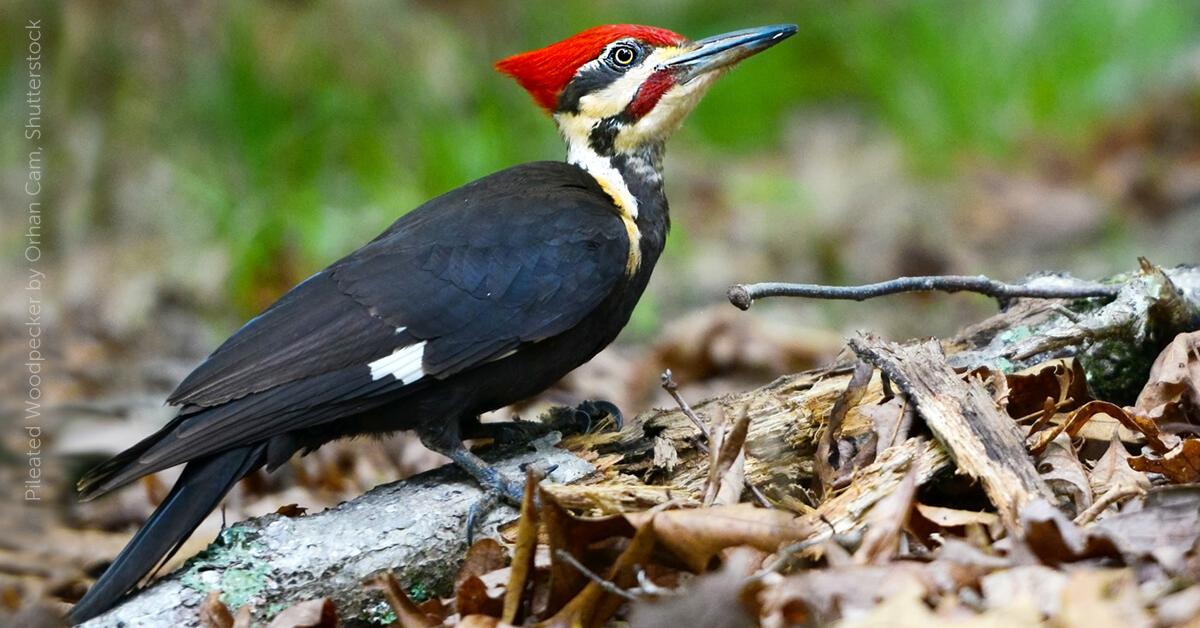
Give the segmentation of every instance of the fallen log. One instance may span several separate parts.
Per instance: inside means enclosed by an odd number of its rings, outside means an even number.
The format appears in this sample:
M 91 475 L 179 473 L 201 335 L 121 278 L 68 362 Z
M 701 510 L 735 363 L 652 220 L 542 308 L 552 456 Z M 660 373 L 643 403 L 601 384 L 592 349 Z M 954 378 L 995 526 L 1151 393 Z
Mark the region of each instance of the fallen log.
M 209 591 L 220 590 L 228 607 L 249 606 L 260 623 L 297 601 L 323 597 L 333 598 L 342 620 L 381 621 L 387 615 L 382 596 L 361 586 L 368 577 L 390 569 L 413 597 L 446 592 L 464 553 L 466 513 L 483 495 L 455 469 L 445 468 L 381 487 L 326 512 L 300 517 L 266 516 L 231 526 L 206 552 L 86 625 L 201 625 L 197 609 Z M 897 377 L 907 372 L 906 349 L 874 350 L 877 362 L 913 402 L 935 434 L 950 444 L 949 451 L 935 440 L 912 438 L 884 447 L 856 472 L 846 488 L 820 500 L 810 490 L 819 480 L 813 459 L 822 430 L 837 400 L 847 392 L 853 359 L 816 371 L 784 376 L 762 388 L 703 401 L 693 407 L 702 420 L 726 409 L 749 414 L 750 425 L 746 441 L 745 478 L 775 506 L 821 522 L 816 538 L 861 530 L 864 513 L 897 487 L 914 464 L 919 484 L 951 469 L 953 456 L 963 464 L 961 443 L 971 440 L 950 438 L 948 429 L 971 430 L 962 408 L 941 407 L 936 400 L 937 387 Z M 1092 386 L 1123 386 L 1144 376 L 1154 355 L 1176 331 L 1200 326 L 1200 268 L 1162 270 L 1148 267 L 1122 280 L 1116 297 L 1105 303 L 1089 300 L 1016 300 L 1009 308 L 942 344 L 946 356 L 940 373 L 984 366 L 1008 370 L 1063 356 L 1077 356 L 1086 365 Z M 709 472 L 696 425 L 678 409 L 644 412 L 619 433 L 598 433 L 567 437 L 556 447 L 543 446 L 511 455 L 499 464 L 509 474 L 528 461 L 557 466 L 546 487 L 564 507 L 595 514 L 642 509 L 666 502 L 698 502 Z M 842 417 L 838 438 L 866 446 L 874 425 L 861 409 L 881 403 L 890 394 L 876 372 L 856 406 Z M 491 531 L 517 517 L 515 511 L 502 505 L 490 513 L 482 527 Z M 1027 496 L 1041 494 L 1041 487 L 1023 470 L 1009 470 Z M 999 472 L 991 461 L 973 467 L 980 479 Z

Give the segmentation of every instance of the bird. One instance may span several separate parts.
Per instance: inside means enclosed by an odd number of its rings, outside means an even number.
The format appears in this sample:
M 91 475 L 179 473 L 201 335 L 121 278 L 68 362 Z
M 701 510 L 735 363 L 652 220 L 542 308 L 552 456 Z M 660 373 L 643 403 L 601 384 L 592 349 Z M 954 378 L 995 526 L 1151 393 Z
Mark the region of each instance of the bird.
M 185 464 L 171 491 L 68 615 L 79 623 L 110 609 L 170 557 L 239 480 L 260 469 L 271 470 L 334 439 L 412 430 L 427 448 L 447 456 L 486 489 L 518 502 L 523 483 L 503 475 L 464 446 L 464 439 L 491 432 L 478 415 L 537 395 L 611 343 L 629 319 L 664 248 L 670 223 L 663 179 L 664 144 L 718 78 L 740 61 L 795 34 L 797 26 L 784 24 L 745 29 L 693 41 L 663 27 L 619 24 L 592 27 L 557 43 L 500 60 L 494 68 L 514 79 L 554 121 L 566 145 L 566 160 L 533 162 L 510 167 L 438 196 L 401 216 L 376 238 L 303 281 L 238 330 L 180 383 L 166 401 L 179 411 L 163 428 L 83 475 L 77 486 L 81 499 L 93 499 L 154 472 Z

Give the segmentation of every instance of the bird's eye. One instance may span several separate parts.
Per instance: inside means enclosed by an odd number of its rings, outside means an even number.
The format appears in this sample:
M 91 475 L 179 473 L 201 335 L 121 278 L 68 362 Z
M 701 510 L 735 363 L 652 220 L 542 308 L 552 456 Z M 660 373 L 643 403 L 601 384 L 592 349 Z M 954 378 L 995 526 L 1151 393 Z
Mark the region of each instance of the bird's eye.
M 632 65 L 636 59 L 637 55 L 637 51 L 633 47 L 626 45 L 614 47 L 609 56 L 616 65 L 624 67 Z

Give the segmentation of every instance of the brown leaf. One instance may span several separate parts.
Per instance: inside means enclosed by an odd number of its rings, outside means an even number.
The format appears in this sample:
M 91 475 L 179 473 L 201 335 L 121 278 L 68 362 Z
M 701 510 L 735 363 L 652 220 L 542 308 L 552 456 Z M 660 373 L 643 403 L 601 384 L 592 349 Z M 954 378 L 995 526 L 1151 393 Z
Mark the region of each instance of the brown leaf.
M 1110 539 L 1123 554 L 1129 557 L 1154 556 L 1161 563 L 1178 562 L 1200 539 L 1200 487 L 1194 486 L 1164 487 L 1149 491 L 1142 508 L 1111 515 L 1099 521 L 1089 528 L 1092 533 Z
M 907 438 L 907 430 L 901 428 L 905 410 L 904 400 L 900 396 L 895 396 L 885 402 L 871 405 L 862 405 L 858 407 L 859 413 L 871 421 L 876 435 L 877 450 L 881 451 L 898 444 Z
M 483 575 L 507 566 L 508 562 L 507 550 L 495 540 L 490 538 L 484 538 L 475 542 L 468 550 L 464 561 L 455 578 L 455 585 L 456 589 L 463 581 L 473 577 L 477 578 Z
M 633 603 L 628 624 L 633 628 L 644 628 L 702 626 L 712 626 L 724 628 L 752 627 L 757 625 L 744 603 L 743 594 L 747 588 L 747 579 L 754 571 L 755 563 L 752 551 L 733 552 L 718 571 L 702 575 L 692 580 L 678 595 L 668 596 L 656 601 L 637 601 Z
M 963 510 L 943 507 L 931 506 L 925 504 L 917 503 L 915 507 L 919 514 L 931 522 L 943 528 L 950 528 L 961 527 L 972 524 L 978 524 L 988 527 L 995 525 L 999 522 L 999 516 L 993 512 Z
M 1083 369 L 1074 357 L 1047 361 L 1026 369 L 1005 375 L 1008 388 L 1007 411 L 1015 420 L 1043 411 L 1045 400 L 1050 398 L 1052 404 L 1060 409 L 1065 409 L 1082 404 L 1090 398 Z
M 1105 452 L 1096 462 L 1093 466 L 1089 480 L 1094 494 L 1101 495 L 1114 487 L 1127 486 L 1136 487 L 1146 490 L 1150 488 L 1150 481 L 1143 473 L 1136 471 L 1129 466 L 1128 461 L 1131 457 L 1114 428 L 1109 446 Z
M 730 506 L 719 506 L 702 509 L 671 510 L 657 513 L 636 513 L 627 515 L 627 520 L 640 529 L 653 522 L 659 542 L 694 571 L 699 572 L 705 569 L 713 556 L 725 548 L 742 545 L 748 545 L 765 552 L 773 552 L 784 543 L 806 537 L 815 530 L 806 520 L 784 511 L 759 508 L 750 504 L 738 504 Z
M 508 586 L 504 598 L 502 622 L 516 624 L 522 620 L 531 593 L 539 523 L 535 497 L 541 477 L 537 470 L 530 467 L 527 474 L 516 541 Z
M 1154 625 L 1144 608 L 1132 570 L 1126 569 L 1083 569 L 1072 571 L 1069 575 L 1062 601 L 1062 608 L 1057 618 L 1060 625 L 1096 628 L 1148 628 Z
M 489 593 L 487 585 L 477 576 L 469 576 L 457 585 L 455 591 L 455 608 L 460 615 L 465 616 L 476 614 L 497 617 L 503 614 L 503 598 L 499 597 L 493 598 Z
M 501 621 L 494 617 L 490 616 L 489 615 L 469 615 L 462 617 L 456 625 L 456 628 L 496 628 L 504 625 Z M 407 628 L 406 624 L 403 628 Z
M 744 469 L 745 457 L 744 446 L 749 426 L 749 414 L 743 406 L 730 426 L 725 423 L 726 412 L 714 412 L 711 434 L 709 475 L 706 483 L 702 505 L 710 506 L 715 503 L 725 505 L 739 503 L 744 485 Z
M 1093 495 L 1085 470 L 1077 455 L 1069 437 L 1061 434 L 1051 442 L 1037 459 L 1037 468 L 1043 479 L 1059 499 L 1060 506 L 1067 506 L 1073 514 L 1081 513 L 1092 505 Z
M 211 591 L 205 598 L 201 605 L 199 610 L 200 622 L 206 628 L 232 628 L 234 624 L 234 617 L 227 607 L 220 599 L 221 591 Z
M 419 609 L 415 603 L 409 598 L 391 572 L 387 572 L 378 575 L 369 581 L 369 586 L 382 590 L 390 606 L 397 616 L 397 621 L 401 626 L 420 628 L 437 626 L 440 622 L 429 617 Z
M 561 506 L 553 494 L 543 488 L 541 495 L 542 508 L 540 515 L 548 541 L 551 562 L 550 571 L 550 592 L 545 614 L 555 614 L 584 588 L 588 581 L 578 569 L 558 557 L 558 551 L 564 551 L 583 563 L 587 563 L 585 554 L 588 546 L 596 542 L 613 537 L 632 538 L 637 530 L 622 516 L 613 516 L 601 518 L 584 518 L 574 517 Z
M 884 564 L 890 561 L 898 551 L 901 532 L 906 524 L 911 510 L 916 489 L 916 469 L 911 465 L 900 484 L 895 491 L 878 501 L 865 516 L 864 521 L 867 527 L 862 542 L 854 556 L 854 562 L 861 565 L 872 564 Z
M 1065 433 L 1074 438 L 1093 417 L 1100 415 L 1106 415 L 1116 420 L 1129 429 L 1143 434 L 1151 448 L 1160 453 L 1166 452 L 1170 449 L 1164 441 L 1153 421 L 1128 412 L 1112 403 L 1101 401 L 1091 401 L 1072 412 L 1068 419 L 1054 427 L 1037 433 L 1028 448 L 1033 455 L 1038 455 L 1060 434 Z
M 340 624 L 334 603 L 329 597 L 301 602 L 290 607 L 276 615 L 272 621 L 268 624 L 268 628 L 337 628 Z
M 606 591 L 598 582 L 590 581 L 582 591 L 552 617 L 544 622 L 545 626 L 557 627 L 603 625 L 625 601 Z M 648 518 L 634 536 L 609 571 L 607 578 L 615 586 L 628 589 L 635 583 L 634 566 L 645 564 L 654 548 L 657 537 L 654 514 L 650 514 Z
M 307 508 L 299 506 L 298 504 L 293 503 L 278 507 L 275 513 L 288 518 L 303 516 L 307 512 Z
M 924 564 L 911 561 L 897 561 L 885 566 L 852 566 L 807 570 L 781 579 L 761 592 L 763 623 L 771 625 L 828 625 L 840 619 L 861 615 L 870 611 L 882 601 L 908 591 L 917 591 L 922 596 L 948 591 L 953 592 L 964 586 L 974 586 L 983 572 L 977 568 L 954 565 L 940 561 Z M 873 625 L 898 625 L 895 619 Z
M 1137 456 L 1129 458 L 1128 463 L 1132 469 L 1149 473 L 1158 473 L 1165 476 L 1174 483 L 1181 484 L 1192 483 L 1200 480 L 1200 439 L 1192 438 L 1183 440 L 1175 449 L 1168 452 L 1161 458 L 1151 458 L 1144 456 Z
M 1024 533 L 1021 540 L 1041 562 L 1051 566 L 1091 557 L 1118 555 L 1118 551 L 1111 541 L 1104 537 L 1088 533 L 1073 522 L 1062 512 L 1044 500 L 1037 500 L 1027 505 L 1022 511 L 1020 517 L 1020 525 Z
M 841 460 L 840 452 L 836 444 L 841 432 L 841 426 L 849 409 L 859 403 L 865 394 L 874 372 L 874 367 L 865 361 L 858 361 L 855 366 L 853 373 L 844 392 L 837 400 L 831 410 L 829 418 L 823 427 L 819 436 L 815 457 L 816 470 L 824 493 L 828 493 L 833 487 L 839 475 L 838 471 L 847 461 Z
M 1042 614 L 1052 617 L 1059 612 L 1068 578 L 1060 571 L 1041 565 L 1022 565 L 994 572 L 983 577 L 980 584 L 985 608 L 997 610 L 1031 604 Z
M 1136 400 L 1134 407 L 1136 413 L 1158 420 L 1171 415 L 1173 411 L 1182 416 L 1188 416 L 1195 421 L 1200 421 L 1200 330 L 1179 334 L 1159 355 L 1152 366 L 1148 381 Z

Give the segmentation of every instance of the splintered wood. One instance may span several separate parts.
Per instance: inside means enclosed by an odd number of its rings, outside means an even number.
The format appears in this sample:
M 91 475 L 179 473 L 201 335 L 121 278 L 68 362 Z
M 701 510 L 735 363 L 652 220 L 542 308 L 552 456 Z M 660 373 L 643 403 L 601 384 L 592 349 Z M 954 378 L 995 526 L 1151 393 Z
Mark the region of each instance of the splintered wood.
M 1001 411 L 982 383 L 974 379 L 965 379 L 949 367 L 939 342 L 931 341 L 902 346 L 867 335 L 850 340 L 851 348 L 864 360 L 878 367 L 909 397 L 931 431 L 946 448 L 958 469 L 979 481 L 1006 523 L 1016 525 L 1022 507 L 1038 498 L 1054 501 L 1053 493 L 1039 475 L 1023 444 L 1023 437 L 1016 423 Z

